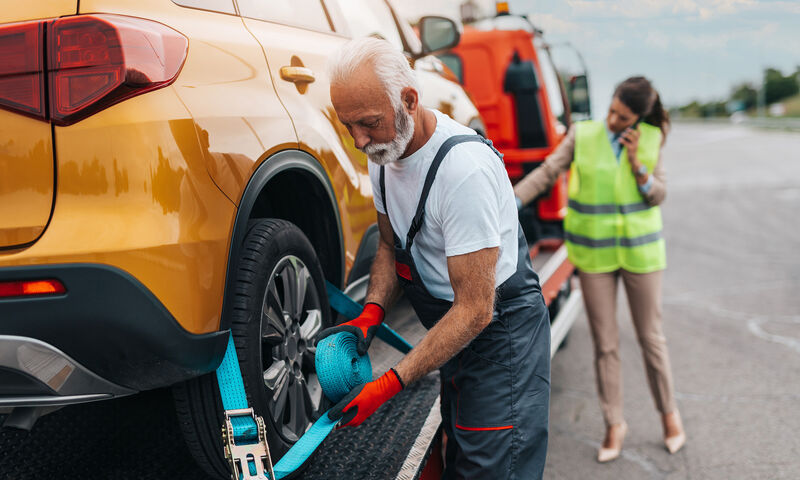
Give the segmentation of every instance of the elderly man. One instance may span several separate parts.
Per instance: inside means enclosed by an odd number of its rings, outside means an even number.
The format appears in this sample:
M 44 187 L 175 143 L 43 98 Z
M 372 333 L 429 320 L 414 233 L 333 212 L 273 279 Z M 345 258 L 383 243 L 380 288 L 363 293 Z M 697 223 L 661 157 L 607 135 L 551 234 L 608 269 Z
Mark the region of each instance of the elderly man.
M 380 406 L 407 385 L 439 367 L 441 378 L 441 410 L 447 441 L 444 478 L 531 479 L 542 475 L 546 455 L 549 401 L 549 319 L 536 274 L 531 268 L 526 241 L 519 226 L 513 190 L 499 154 L 483 138 L 439 112 L 420 107 L 418 85 L 406 58 L 387 42 L 369 37 L 348 42 L 331 61 L 331 99 L 338 117 L 352 135 L 356 147 L 367 153 L 381 240 L 372 266 L 366 306 L 360 318 L 322 332 L 323 337 L 345 329 L 359 336 L 359 350 L 365 352 L 384 315 L 384 311 L 402 289 L 428 332 L 421 342 L 395 366 L 378 379 L 356 389 L 330 411 L 330 416 L 349 426 L 359 425 Z

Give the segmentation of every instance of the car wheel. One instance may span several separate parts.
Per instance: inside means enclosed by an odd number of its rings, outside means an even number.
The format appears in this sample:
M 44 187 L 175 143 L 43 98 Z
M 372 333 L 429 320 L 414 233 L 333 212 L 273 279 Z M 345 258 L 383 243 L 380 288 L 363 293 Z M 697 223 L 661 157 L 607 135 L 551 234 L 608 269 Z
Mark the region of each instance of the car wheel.
M 274 219 L 252 220 L 238 260 L 237 275 L 235 280 L 230 321 L 249 404 L 265 421 L 272 460 L 276 463 L 311 425 L 329 406 L 314 371 L 315 336 L 332 321 L 321 267 L 313 248 L 301 230 L 290 222 Z M 224 458 L 220 433 L 223 416 L 216 377 L 213 373 L 183 383 L 173 388 L 178 418 L 190 451 L 200 465 L 215 478 L 230 478 L 228 464 Z

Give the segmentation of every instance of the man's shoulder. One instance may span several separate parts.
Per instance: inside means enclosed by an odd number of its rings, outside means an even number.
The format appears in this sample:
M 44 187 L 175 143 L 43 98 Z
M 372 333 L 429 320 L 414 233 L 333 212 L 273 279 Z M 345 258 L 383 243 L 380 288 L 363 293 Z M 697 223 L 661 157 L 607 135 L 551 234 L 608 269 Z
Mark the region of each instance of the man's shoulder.
M 490 181 L 499 174 L 495 169 L 502 168 L 502 164 L 500 160 L 489 147 L 481 142 L 464 142 L 453 146 L 443 161 L 438 173 L 440 189 L 444 192 L 452 192 L 456 189 L 465 187 L 470 190 L 470 184 L 484 185 L 486 181 Z
M 467 134 L 477 134 L 474 130 L 457 122 L 447 115 L 435 109 L 433 111 L 437 118 L 437 130 L 441 130 L 448 136 Z

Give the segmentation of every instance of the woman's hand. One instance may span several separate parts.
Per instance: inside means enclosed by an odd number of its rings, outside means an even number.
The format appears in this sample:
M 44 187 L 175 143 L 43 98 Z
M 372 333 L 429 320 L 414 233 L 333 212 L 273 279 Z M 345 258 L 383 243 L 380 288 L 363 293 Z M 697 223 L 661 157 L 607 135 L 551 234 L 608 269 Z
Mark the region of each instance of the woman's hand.
M 643 165 L 637 158 L 638 141 L 639 139 L 640 131 L 629 128 L 621 134 L 619 141 L 627 150 L 627 154 L 630 166 L 638 185 L 643 185 L 647 182 L 649 175 Z
M 637 157 L 638 142 L 640 134 L 638 130 L 628 128 L 620 135 L 619 141 L 621 145 L 627 148 L 627 153 L 628 159 L 635 172 L 637 167 L 634 165 L 639 163 Z

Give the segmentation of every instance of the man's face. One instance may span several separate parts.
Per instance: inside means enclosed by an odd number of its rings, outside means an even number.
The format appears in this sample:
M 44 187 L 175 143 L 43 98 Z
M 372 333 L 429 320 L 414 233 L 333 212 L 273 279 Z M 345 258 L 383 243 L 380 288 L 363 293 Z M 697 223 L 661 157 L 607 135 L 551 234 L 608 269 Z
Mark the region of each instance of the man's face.
M 400 158 L 405 151 L 413 134 L 414 126 L 413 118 L 402 106 L 394 110 L 385 88 L 369 66 L 363 66 L 355 71 L 346 82 L 332 84 L 330 91 L 333 105 L 339 119 L 349 131 L 357 148 L 368 155 L 375 164 L 384 165 Z

